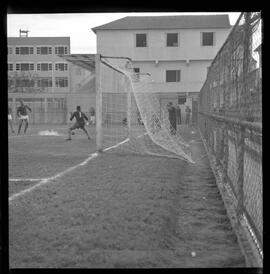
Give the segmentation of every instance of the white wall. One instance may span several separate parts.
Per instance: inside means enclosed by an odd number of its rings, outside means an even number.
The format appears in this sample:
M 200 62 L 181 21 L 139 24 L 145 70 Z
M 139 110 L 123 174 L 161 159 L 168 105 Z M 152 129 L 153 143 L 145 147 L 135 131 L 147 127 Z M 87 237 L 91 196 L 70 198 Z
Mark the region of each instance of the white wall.
M 187 29 L 175 30 L 172 29 L 168 30 L 99 30 L 96 32 L 97 38 L 97 53 L 100 53 L 104 55 L 117 56 L 127 56 L 135 60 L 185 60 L 187 59 L 194 60 L 213 59 L 217 52 L 224 42 L 228 34 L 230 29 Z M 179 47 L 166 47 L 166 33 L 173 32 L 179 33 Z M 212 31 L 215 33 L 214 38 L 214 46 L 201 46 L 201 32 L 207 32 Z M 147 33 L 148 45 L 144 48 L 135 48 L 135 33 Z
M 155 82 L 166 82 L 166 70 L 181 70 L 181 82 L 204 82 L 206 78 L 207 72 L 207 67 L 211 65 L 211 60 L 203 60 L 201 61 L 190 61 L 188 64 L 184 61 L 162 61 L 157 64 L 154 62 L 135 62 L 137 61 L 132 62 L 133 66 L 140 68 L 140 73 L 150 73 L 152 77 Z

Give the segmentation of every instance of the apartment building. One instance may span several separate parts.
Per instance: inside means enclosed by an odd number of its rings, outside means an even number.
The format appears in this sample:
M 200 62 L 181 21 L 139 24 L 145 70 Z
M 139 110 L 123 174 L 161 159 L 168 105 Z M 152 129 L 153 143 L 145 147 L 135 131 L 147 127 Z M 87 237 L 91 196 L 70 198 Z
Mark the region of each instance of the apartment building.
M 70 54 L 70 37 L 25 37 L 8 37 L 8 78 L 9 76 L 8 86 L 9 92 L 58 92 L 70 92 L 70 72 L 68 63 L 57 55 L 63 55 Z
M 189 105 L 195 114 L 197 110 L 197 100 L 199 92 L 206 78 L 208 68 L 215 56 L 227 37 L 231 28 L 228 15 L 185 15 L 183 16 L 157 16 L 137 17 L 130 16 L 111 22 L 107 24 L 95 27 L 91 30 L 97 35 L 97 53 L 107 56 L 119 56 L 131 58 L 135 72 L 144 73 L 150 73 L 153 80 L 152 89 L 159 94 L 161 107 L 165 105 L 170 101 L 180 105 L 183 115 L 186 106 Z

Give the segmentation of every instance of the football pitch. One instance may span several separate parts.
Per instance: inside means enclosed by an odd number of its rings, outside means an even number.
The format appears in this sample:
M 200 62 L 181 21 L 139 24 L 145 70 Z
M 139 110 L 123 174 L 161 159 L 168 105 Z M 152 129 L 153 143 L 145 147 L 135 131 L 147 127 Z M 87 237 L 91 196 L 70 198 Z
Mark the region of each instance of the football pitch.
M 194 140 L 192 150 L 196 165 L 192 165 L 178 159 L 110 153 L 96 153 L 95 132 L 94 128 L 89 129 L 93 140 L 88 140 L 82 131 L 75 134 L 72 141 L 66 142 L 67 127 L 30 127 L 27 135 L 9 136 L 9 257 L 10 268 L 97 268 L 202 267 L 244 267 L 245 262 L 232 229 L 207 159 L 198 133 L 193 134 L 189 133 L 189 139 Z M 47 129 L 56 130 L 60 136 L 39 136 L 37 132 Z

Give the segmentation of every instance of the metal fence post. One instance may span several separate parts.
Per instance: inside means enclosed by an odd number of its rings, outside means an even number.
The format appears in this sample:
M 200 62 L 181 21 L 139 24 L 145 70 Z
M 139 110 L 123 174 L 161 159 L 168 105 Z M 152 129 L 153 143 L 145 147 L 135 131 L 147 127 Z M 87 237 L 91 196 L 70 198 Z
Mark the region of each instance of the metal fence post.
M 237 144 L 236 148 L 237 174 L 237 194 L 238 198 L 237 213 L 240 218 L 243 213 L 244 207 L 244 162 L 244 137 L 245 129 L 241 124 L 239 127 L 239 131 L 237 134 L 236 140 Z M 244 108 L 245 104 L 245 97 L 247 93 L 248 68 L 249 64 L 250 52 L 249 44 L 250 34 L 250 18 L 251 14 L 248 12 L 244 14 L 245 22 L 244 28 L 243 51 L 243 88 L 241 93 L 239 105 L 240 115 L 240 119 L 244 120 L 247 113 Z
M 238 202 L 237 207 L 237 213 L 240 218 L 243 213 L 244 207 L 244 145 L 245 147 L 244 138 L 245 128 L 241 125 L 238 132 L 236 140 L 237 144 L 236 148 L 236 152 L 237 180 L 237 198 Z

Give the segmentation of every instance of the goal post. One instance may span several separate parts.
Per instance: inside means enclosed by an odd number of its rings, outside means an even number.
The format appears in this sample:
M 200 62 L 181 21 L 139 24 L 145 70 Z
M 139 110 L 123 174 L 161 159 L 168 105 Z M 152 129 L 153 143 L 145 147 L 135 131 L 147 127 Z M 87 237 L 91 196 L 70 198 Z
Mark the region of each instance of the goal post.
M 114 150 L 119 152 L 151 155 L 174 158 L 179 158 L 194 164 L 188 143 L 184 140 L 179 132 L 172 128 L 168 118 L 168 109 L 162 109 L 159 98 L 159 94 L 155 92 L 153 85 L 153 81 L 149 73 L 135 73 L 132 64 L 132 59 L 125 57 L 115 57 L 103 56 L 97 53 L 96 58 L 96 111 L 97 151 L 103 151 L 109 147 L 118 148 Z
M 100 77 L 100 60 L 101 56 L 100 54 L 96 54 L 95 59 L 95 76 L 96 96 L 96 143 L 97 151 L 101 152 L 103 150 L 102 131 L 102 93 L 100 83 L 101 78 Z

